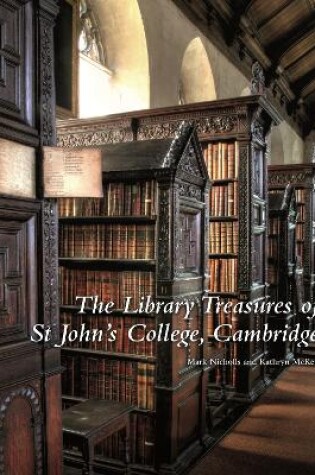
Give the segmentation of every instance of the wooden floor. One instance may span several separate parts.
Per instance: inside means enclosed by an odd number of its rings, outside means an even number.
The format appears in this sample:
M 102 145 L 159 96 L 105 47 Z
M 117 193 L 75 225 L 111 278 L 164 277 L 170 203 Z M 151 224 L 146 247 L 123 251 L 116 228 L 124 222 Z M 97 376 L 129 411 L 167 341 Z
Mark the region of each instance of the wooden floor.
M 284 371 L 279 378 L 253 406 L 237 425 L 207 454 L 199 461 L 189 473 L 189 475 L 221 475 L 225 474 L 244 475 L 315 475 L 315 366 L 304 366 L 300 365 L 291 367 Z

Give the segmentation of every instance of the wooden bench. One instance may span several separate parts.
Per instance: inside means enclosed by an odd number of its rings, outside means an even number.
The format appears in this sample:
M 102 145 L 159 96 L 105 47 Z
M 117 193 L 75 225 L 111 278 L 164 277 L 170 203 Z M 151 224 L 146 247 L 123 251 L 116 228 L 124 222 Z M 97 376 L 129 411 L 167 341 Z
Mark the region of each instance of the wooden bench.
M 130 413 L 134 407 L 119 402 L 91 399 L 73 406 L 63 412 L 63 434 L 64 446 L 76 447 L 81 452 L 83 460 L 82 475 L 91 475 L 95 472 L 93 470 L 94 458 L 94 449 L 96 444 L 119 431 L 125 429 L 126 433 L 125 454 L 126 467 L 129 461 Z M 65 449 L 65 463 L 67 463 L 67 456 L 69 451 Z

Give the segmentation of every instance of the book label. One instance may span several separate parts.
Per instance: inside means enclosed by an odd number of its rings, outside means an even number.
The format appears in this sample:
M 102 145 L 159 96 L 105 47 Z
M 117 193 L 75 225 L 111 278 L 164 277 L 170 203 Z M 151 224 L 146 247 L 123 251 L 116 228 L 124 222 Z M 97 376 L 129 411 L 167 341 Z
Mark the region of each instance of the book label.
M 43 147 L 44 169 L 44 196 L 48 198 L 69 197 L 93 197 L 98 198 L 103 196 L 102 181 L 102 171 L 101 150 L 94 148 L 72 148 L 50 147 Z

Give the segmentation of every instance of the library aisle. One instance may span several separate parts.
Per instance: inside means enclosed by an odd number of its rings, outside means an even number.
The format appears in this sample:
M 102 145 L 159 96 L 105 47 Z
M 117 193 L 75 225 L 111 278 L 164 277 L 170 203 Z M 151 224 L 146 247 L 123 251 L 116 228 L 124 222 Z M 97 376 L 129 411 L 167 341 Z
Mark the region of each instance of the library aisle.
M 267 474 L 288 475 L 313 475 L 315 471 L 314 435 L 315 431 L 315 366 L 291 366 L 283 373 L 275 383 L 253 406 L 245 416 L 233 429 L 229 434 L 225 437 L 207 454 L 201 459 L 189 473 L 189 475 L 219 475 L 231 473 L 235 475 L 263 475 Z

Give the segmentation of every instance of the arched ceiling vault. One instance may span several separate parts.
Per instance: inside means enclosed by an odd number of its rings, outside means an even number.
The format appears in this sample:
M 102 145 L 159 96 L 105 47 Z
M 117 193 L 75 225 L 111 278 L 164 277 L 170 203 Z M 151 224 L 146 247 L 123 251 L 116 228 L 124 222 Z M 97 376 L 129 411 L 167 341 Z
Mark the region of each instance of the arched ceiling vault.
M 265 70 L 266 84 L 273 98 L 283 109 L 284 117 L 289 116 L 297 129 L 301 132 L 307 133 L 315 119 L 315 0 L 196 0 L 192 2 L 188 0 L 172 0 L 198 27 L 212 41 L 250 78 L 250 65 L 257 60 Z

